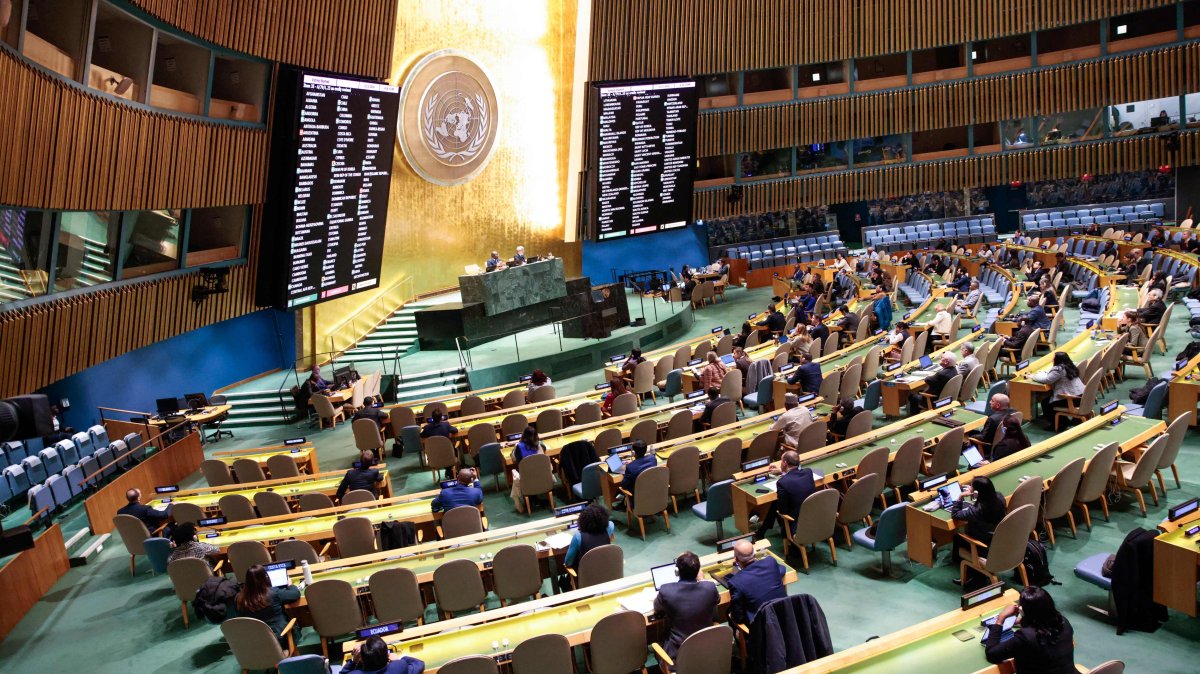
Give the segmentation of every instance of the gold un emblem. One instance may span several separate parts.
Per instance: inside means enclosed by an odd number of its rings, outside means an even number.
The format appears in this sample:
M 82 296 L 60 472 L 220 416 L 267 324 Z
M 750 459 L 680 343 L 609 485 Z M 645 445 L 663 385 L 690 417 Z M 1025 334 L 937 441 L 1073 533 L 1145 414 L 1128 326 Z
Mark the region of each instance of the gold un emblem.
M 469 54 L 450 49 L 434 52 L 420 59 L 412 68 L 402 84 L 398 136 L 406 162 L 421 177 L 435 184 L 450 186 L 469 181 L 485 168 L 495 148 L 499 129 L 499 109 L 496 94 L 489 77 L 482 67 Z

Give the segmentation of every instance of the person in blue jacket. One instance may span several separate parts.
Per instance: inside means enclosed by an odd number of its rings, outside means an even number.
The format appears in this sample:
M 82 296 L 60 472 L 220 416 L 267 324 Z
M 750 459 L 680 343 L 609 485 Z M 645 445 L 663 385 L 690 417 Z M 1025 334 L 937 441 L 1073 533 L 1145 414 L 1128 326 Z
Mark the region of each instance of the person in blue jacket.
M 343 674 L 422 674 L 426 668 L 423 661 L 408 656 L 404 656 L 396 660 L 390 659 L 390 653 L 386 642 L 378 636 L 371 636 L 353 651 L 351 659 L 342 670 Z

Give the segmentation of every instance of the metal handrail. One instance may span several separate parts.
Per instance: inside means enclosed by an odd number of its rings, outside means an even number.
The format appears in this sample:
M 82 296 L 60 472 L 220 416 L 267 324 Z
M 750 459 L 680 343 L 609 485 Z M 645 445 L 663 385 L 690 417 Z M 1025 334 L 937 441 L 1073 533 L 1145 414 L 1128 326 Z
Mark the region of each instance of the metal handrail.
M 414 280 L 411 276 L 406 275 L 399 280 L 380 292 L 375 298 L 354 312 L 340 323 L 334 326 L 328 333 L 333 352 L 340 352 L 350 348 L 385 322 L 395 310 L 414 300 L 416 296 L 412 293 Z M 351 328 L 349 338 L 343 345 L 339 345 L 338 339 L 347 327 Z M 394 292 L 407 286 L 410 293 L 401 293 L 399 300 L 395 299 Z M 370 312 L 365 329 L 360 329 L 363 324 L 359 321 Z M 385 310 L 379 311 L 384 299 L 388 300 Z
M 183 421 L 162 431 L 159 435 L 145 441 L 141 444 L 135 447 L 127 447 L 126 451 L 115 458 L 107 464 L 102 465 L 92 473 L 87 475 L 76 484 L 83 487 L 94 478 L 101 476 L 105 469 L 116 465 L 139 449 L 148 447 L 158 438 L 171 436 L 170 434 L 181 427 L 184 427 L 192 423 L 190 420 L 184 419 Z

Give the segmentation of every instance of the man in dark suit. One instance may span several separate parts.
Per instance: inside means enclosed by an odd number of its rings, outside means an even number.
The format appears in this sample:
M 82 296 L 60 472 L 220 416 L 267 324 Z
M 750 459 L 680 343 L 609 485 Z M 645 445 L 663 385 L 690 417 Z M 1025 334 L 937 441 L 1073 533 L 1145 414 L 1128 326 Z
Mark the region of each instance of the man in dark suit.
M 760 321 L 756 325 L 761 326 L 765 326 L 770 333 L 782 333 L 786 327 L 786 317 L 778 309 L 776 304 L 772 303 L 767 308 L 767 315 L 764 320 Z
M 476 482 L 475 470 L 469 467 L 460 469 L 455 484 L 448 487 L 444 487 L 432 503 L 433 512 L 448 511 L 459 506 L 479 506 L 483 501 L 483 492 Z
M 626 464 L 620 488 L 632 495 L 634 491 L 637 479 L 641 472 L 657 464 L 656 458 L 653 453 L 647 455 L 647 444 L 640 439 L 632 443 L 634 458 L 630 463 Z
M 1030 306 L 1030 310 L 1025 313 L 1025 319 L 1037 329 L 1046 330 L 1050 328 L 1051 321 L 1040 301 L 1031 299 L 1029 302 Z
M 987 420 L 981 430 L 972 432 L 967 435 L 981 441 L 987 450 L 991 449 L 991 444 L 998 428 L 1008 416 L 1016 412 L 1010 405 L 1010 398 L 1006 394 L 998 393 L 992 396 Z M 990 455 L 990 451 L 984 451 L 984 456 Z
M 336 498 L 339 502 L 347 492 L 358 490 L 365 490 L 378 497 L 378 485 L 384 478 L 383 474 L 378 470 L 372 467 L 376 461 L 372 450 L 363 450 L 360 455 L 360 460 L 354 463 L 352 467 L 345 475 L 336 492 Z
M 1002 343 L 1002 348 L 1006 350 L 1013 350 L 1019 353 L 1023 348 L 1026 343 L 1036 330 L 1032 323 L 1024 316 L 1018 318 L 1018 329 L 1010 336 L 1006 337 Z
M 948 352 L 943 354 L 939 362 L 941 369 L 925 380 L 925 391 L 939 396 L 948 381 L 958 374 L 956 366 L 957 360 L 953 353 Z M 909 397 L 909 414 L 914 415 L 922 412 L 924 399 L 919 393 L 911 393 Z
M 442 436 L 453 439 L 453 436 L 457 433 L 457 429 L 448 422 L 440 410 L 434 410 L 427 422 L 420 432 L 420 437 L 427 438 L 434 436 Z
M 778 468 L 783 473 L 776 483 L 777 498 L 771 504 L 767 513 L 755 534 L 755 540 L 762 540 L 775 525 L 779 513 L 781 512 L 795 519 L 804 500 L 816 490 L 812 469 L 801 468 L 798 452 L 788 451 L 782 455 Z
M 820 341 L 823 343 L 828 337 L 831 332 L 821 319 L 820 314 L 812 313 L 809 317 L 809 334 L 813 341 Z
M 707 390 L 708 398 L 701 416 L 694 424 L 694 430 L 698 432 L 704 429 L 711 423 L 712 415 L 716 408 L 725 403 L 732 402 L 729 398 L 724 397 L 720 395 L 720 388 L 716 387 L 711 387 Z
M 665 584 L 659 588 L 654 603 L 655 615 L 665 618 L 668 631 L 668 635 L 663 647 L 669 657 L 675 659 L 679 647 L 688 636 L 713 624 L 715 610 L 719 603 L 719 594 L 715 583 L 708 581 L 698 581 L 701 560 L 694 552 L 686 551 L 676 558 L 675 563 L 679 581 Z
M 126 491 L 127 504 L 118 510 L 118 514 L 132 515 L 142 521 L 151 532 L 170 519 L 170 505 L 164 510 L 155 509 L 141 503 L 142 494 L 139 489 L 134 488 Z
M 808 352 L 804 352 L 801 356 L 801 364 L 787 381 L 790 384 L 799 385 L 803 393 L 818 393 L 823 379 L 820 364 L 814 362 L 812 355 Z
M 765 556 L 761 559 L 755 559 L 753 546 L 749 541 L 743 540 L 735 543 L 735 572 L 726 578 L 731 595 L 730 610 L 729 614 L 731 621 L 746 625 L 751 625 L 759 609 L 767 602 L 788 596 L 782 581 L 787 569 L 771 556 Z
M 858 314 L 849 310 L 844 304 L 840 309 L 843 313 L 843 317 L 838 324 L 841 329 L 841 341 L 842 345 L 846 345 L 852 342 L 856 336 L 859 322 L 859 318 Z
M 1161 322 L 1166 310 L 1166 306 L 1162 299 L 1162 293 L 1159 289 L 1154 289 L 1149 292 L 1147 302 L 1145 306 L 1138 310 L 1139 316 L 1144 324 L 1157 325 Z

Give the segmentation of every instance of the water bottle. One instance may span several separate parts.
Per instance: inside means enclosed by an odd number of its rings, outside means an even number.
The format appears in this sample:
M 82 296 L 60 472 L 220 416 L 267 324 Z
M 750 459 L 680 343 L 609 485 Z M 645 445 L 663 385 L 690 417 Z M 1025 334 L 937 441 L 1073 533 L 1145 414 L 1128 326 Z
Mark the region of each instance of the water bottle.
M 313 577 L 310 568 L 309 564 L 306 560 L 302 560 L 301 565 L 303 574 L 303 578 L 306 586 L 310 586 L 313 582 Z

